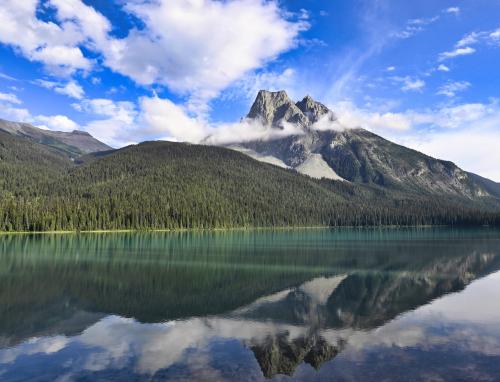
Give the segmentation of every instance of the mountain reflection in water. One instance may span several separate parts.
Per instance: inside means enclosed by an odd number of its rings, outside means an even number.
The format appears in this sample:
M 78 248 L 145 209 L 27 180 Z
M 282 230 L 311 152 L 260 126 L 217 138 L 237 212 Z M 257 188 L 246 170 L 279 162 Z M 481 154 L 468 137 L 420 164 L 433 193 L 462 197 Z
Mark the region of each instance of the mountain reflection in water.
M 455 230 L 435 229 L 241 231 L 212 233 L 137 233 L 109 234 L 2 236 L 0 243 L 0 381 L 140 380 L 256 380 L 292 378 L 298 380 L 495 380 L 500 372 L 500 263 L 500 233 L 493 230 Z

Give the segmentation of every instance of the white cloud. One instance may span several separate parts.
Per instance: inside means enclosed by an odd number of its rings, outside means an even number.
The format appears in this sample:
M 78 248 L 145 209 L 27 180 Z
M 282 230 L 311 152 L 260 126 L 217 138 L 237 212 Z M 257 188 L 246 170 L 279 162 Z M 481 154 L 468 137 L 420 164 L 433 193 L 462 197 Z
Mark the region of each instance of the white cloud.
M 445 72 L 449 72 L 450 70 L 451 69 L 447 66 L 443 64 L 440 64 L 437 69 L 439 71 Z
M 299 33 L 309 27 L 305 17 L 308 13 L 304 10 L 291 21 L 291 15 L 282 11 L 275 0 L 236 0 L 225 2 L 213 0 L 160 0 L 152 2 L 139 0 L 127 2 L 122 9 L 141 20 L 144 27 L 140 29 L 132 28 L 125 38 L 116 38 L 110 35 L 112 27 L 110 22 L 101 14 L 80 0 L 49 0 L 48 4 L 56 10 L 55 14 L 58 24 L 37 18 L 37 0 L 5 0 L 0 10 L 0 42 L 14 46 L 22 54 L 31 60 L 42 62 L 53 74 L 64 75 L 71 74 L 78 70 L 89 71 L 95 62 L 84 56 L 82 46 L 102 55 L 104 65 L 142 85 L 161 84 L 168 86 L 174 92 L 190 96 L 190 108 L 199 111 L 207 111 L 207 102 L 232 83 L 248 73 L 263 66 L 269 61 L 297 45 Z
M 71 131 L 79 129 L 79 125 L 66 116 L 58 115 L 47 116 L 43 115 L 32 116 L 28 109 L 18 107 L 12 105 L 18 105 L 23 103 L 17 96 L 10 94 L 0 93 L 0 117 L 17 122 L 25 122 L 34 124 L 34 125 L 43 129 L 47 129 L 59 131 Z
M 448 97 L 455 97 L 456 93 L 464 91 L 468 89 L 471 85 L 469 82 L 465 81 L 462 81 L 458 82 L 449 82 L 439 88 L 437 94 L 440 95 L 444 95 Z
M 131 2 L 125 8 L 146 23 L 145 30 L 132 30 L 125 39 L 110 41 L 109 49 L 103 51 L 106 65 L 118 72 L 127 75 L 140 84 L 160 83 L 166 85 L 173 91 L 189 94 L 193 97 L 192 104 L 203 104 L 246 73 L 262 66 L 267 62 L 295 45 L 298 33 L 309 26 L 305 21 L 291 22 L 286 20 L 277 4 L 273 1 L 238 0 L 227 2 L 208 0 L 193 1 L 175 0 L 152 2 Z
M 482 42 L 487 44 L 494 45 L 500 43 L 500 28 L 494 31 L 484 31 L 476 32 L 476 31 L 466 34 L 462 39 L 457 42 L 456 47 L 470 46 L 471 45 L 478 44 Z
M 139 120 L 145 127 L 145 133 L 167 140 L 184 141 L 199 143 L 201 142 L 209 144 L 226 144 L 261 139 L 263 140 L 274 139 L 294 134 L 303 134 L 302 130 L 295 126 L 287 123 L 282 123 L 282 129 L 277 129 L 265 126 L 255 121 L 251 121 L 245 119 L 237 123 L 221 123 L 211 124 L 201 118 L 189 116 L 186 109 L 173 103 L 169 100 L 156 97 L 149 98 L 145 97 L 140 101 L 141 114 Z
M 394 37 L 402 39 L 406 39 L 412 37 L 416 34 L 424 31 L 425 27 L 436 22 L 441 17 L 437 16 L 426 18 L 421 18 L 408 20 L 404 29 L 400 31 L 393 34 Z
M 10 93 L 4 93 L 0 92 L 0 101 L 3 101 L 8 103 L 17 104 L 21 104 L 21 102 L 18 97 L 14 94 Z
M 382 113 L 374 112 L 369 110 L 356 107 L 352 102 L 344 101 L 332 105 L 332 108 L 335 112 L 341 125 L 347 128 L 353 128 L 360 127 L 375 131 L 385 131 L 390 130 L 403 131 L 411 128 L 411 120 L 402 113 L 394 113 L 390 112 Z
M 16 107 L 11 104 L 7 102 L 0 102 L 0 117 L 7 120 L 18 121 L 22 122 L 27 121 L 32 117 L 28 109 Z
M 479 41 L 479 39 L 482 35 L 482 33 L 475 32 L 471 32 L 463 37 L 462 39 L 457 42 L 456 47 L 463 47 L 475 44 Z
M 474 48 L 470 47 L 466 47 L 462 48 L 456 48 L 455 50 L 441 53 L 439 56 L 439 60 L 442 61 L 452 58 L 460 56 L 469 55 L 475 53 L 476 51 Z
M 68 116 L 60 115 L 48 116 L 40 115 L 35 117 L 34 116 L 32 123 L 38 127 L 43 129 L 47 129 L 57 131 L 61 131 L 70 132 L 75 130 L 79 130 L 79 125 L 75 122 L 67 117 Z
M 121 101 L 117 102 L 110 99 L 99 98 L 95 99 L 84 99 L 79 103 L 71 104 L 76 111 L 84 112 L 91 118 L 89 122 L 82 126 L 82 130 L 85 130 L 98 139 L 103 141 L 112 146 L 117 147 L 137 142 L 144 139 L 145 133 L 140 131 L 145 128 L 137 123 L 138 112 L 135 104 L 127 101 Z
M 480 125 L 470 129 L 450 132 L 445 132 L 431 133 L 426 135 L 424 141 L 420 138 L 414 138 L 414 141 L 408 140 L 405 143 L 418 150 L 434 157 L 441 158 L 453 161 L 465 170 L 474 172 L 480 175 L 491 179 L 500 182 L 500 171 L 498 165 L 500 162 L 500 152 L 498 149 L 498 142 L 500 142 L 500 132 L 493 130 L 483 130 Z
M 12 81 L 18 81 L 17 79 L 11 76 L 4 73 L 0 72 L 0 78 L 5 80 Z
M 450 7 L 445 10 L 446 13 L 456 14 L 456 15 L 460 13 L 460 8 L 458 7 Z
M 403 77 L 399 77 L 397 76 L 395 77 L 391 77 L 390 79 L 394 81 L 402 84 L 401 90 L 405 91 L 421 91 L 424 86 L 425 88 L 425 81 L 422 80 L 418 78 L 414 78 L 407 76 Z
M 27 0 L 23 1 L 13 0 L 4 0 L 0 9 L 0 42 L 14 46 L 19 52 L 32 61 L 40 61 L 52 72 L 59 74 L 70 74 L 78 70 L 89 70 L 92 65 L 91 61 L 84 56 L 78 45 L 85 38 L 73 22 L 69 22 L 58 25 L 52 22 L 45 22 L 36 17 L 38 0 Z
M 66 95 L 72 98 L 78 99 L 82 99 L 84 97 L 85 93 L 83 89 L 79 84 L 74 81 L 70 81 L 64 84 L 59 83 L 57 82 L 39 79 L 39 80 L 34 81 L 34 83 L 47 89 L 51 89 L 60 94 Z
M 402 88 L 403 91 L 419 91 L 425 86 L 425 82 L 424 81 L 419 79 L 414 79 L 416 80 L 410 80 L 405 82 L 404 86 Z
M 390 66 L 386 68 L 387 73 L 388 72 L 391 72 L 395 70 L 396 69 L 395 66 Z
M 160 136 L 164 139 L 181 141 L 198 142 L 202 140 L 208 133 L 208 129 L 204 121 L 191 117 L 187 114 L 186 110 L 167 99 L 161 99 L 157 97 L 149 98 L 145 97 L 140 100 L 141 112 L 141 121 L 143 121 L 146 129 L 151 133 Z

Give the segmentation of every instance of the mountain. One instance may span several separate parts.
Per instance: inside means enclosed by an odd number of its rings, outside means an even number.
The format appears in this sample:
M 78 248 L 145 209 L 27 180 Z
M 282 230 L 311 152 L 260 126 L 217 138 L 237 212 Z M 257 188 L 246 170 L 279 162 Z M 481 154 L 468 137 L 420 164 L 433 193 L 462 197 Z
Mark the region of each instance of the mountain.
M 64 132 L 45 130 L 38 128 L 26 123 L 12 122 L 0 119 L 0 130 L 14 136 L 26 138 L 31 141 L 51 147 L 72 158 L 75 158 L 84 154 L 109 150 L 112 148 L 99 141 L 86 132 L 76 130 L 72 132 Z
M 344 226 L 389 225 L 456 224 L 500 224 L 500 214 L 495 209 L 487 209 L 478 204 L 466 205 L 438 196 L 432 198 L 389 195 L 385 191 L 343 182 L 334 182 L 310 178 L 293 171 L 257 161 L 242 153 L 221 147 L 168 142 L 146 142 L 117 150 L 88 155 L 74 161 L 53 148 L 33 142 L 29 139 L 2 133 L 0 140 L 4 149 L 4 159 L 0 164 L 0 172 L 8 174 L 0 184 L 0 231 L 94 230 L 107 229 L 155 229 L 287 226 Z M 41 161 L 36 153 L 42 153 L 47 160 Z M 15 146 L 10 145 L 9 141 L 16 141 Z
M 466 172 L 451 162 L 437 159 L 389 141 L 367 130 L 360 128 L 349 129 L 342 126 L 337 120 L 336 115 L 324 105 L 307 96 L 301 101 L 294 103 L 284 91 L 270 92 L 262 90 L 258 94 L 247 118 L 266 124 L 272 129 L 280 129 L 283 123 L 292 123 L 302 129 L 303 133 L 272 140 L 260 140 L 238 144 L 256 159 L 260 157 L 273 158 L 302 173 L 315 178 L 327 178 L 335 180 L 342 180 L 357 184 L 371 185 L 389 190 L 420 195 L 447 195 L 476 200 L 500 197 L 500 186 L 480 180 L 478 176 Z

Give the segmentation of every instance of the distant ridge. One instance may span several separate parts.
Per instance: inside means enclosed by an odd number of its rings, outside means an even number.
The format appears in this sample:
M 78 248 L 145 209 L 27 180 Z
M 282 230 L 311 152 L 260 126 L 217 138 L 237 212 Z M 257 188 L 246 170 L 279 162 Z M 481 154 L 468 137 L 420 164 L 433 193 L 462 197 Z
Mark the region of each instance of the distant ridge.
M 0 119 L 0 130 L 15 136 L 26 138 L 34 142 L 51 147 L 73 158 L 93 152 L 97 152 L 110 150 L 112 148 L 96 139 L 86 132 L 77 130 L 70 132 L 65 132 L 46 130 L 38 128 L 30 124 L 26 123 L 13 122 Z

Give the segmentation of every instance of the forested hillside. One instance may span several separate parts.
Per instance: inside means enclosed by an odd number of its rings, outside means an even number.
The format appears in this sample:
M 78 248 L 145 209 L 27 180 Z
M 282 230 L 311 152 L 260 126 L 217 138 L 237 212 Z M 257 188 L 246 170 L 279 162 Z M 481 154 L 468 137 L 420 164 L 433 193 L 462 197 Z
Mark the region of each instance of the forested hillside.
M 83 161 L 75 163 L 50 151 L 46 147 L 14 137 L 1 136 L 0 187 L 0 231 L 27 231 L 65 230 L 213 228 L 275 226 L 399 225 L 446 224 L 499 224 L 499 211 L 459 199 L 439 198 L 427 199 L 412 195 L 396 195 L 375 187 L 364 187 L 348 183 L 314 179 L 264 163 L 258 162 L 243 154 L 225 148 L 165 142 L 148 142 L 95 156 L 87 156 Z

